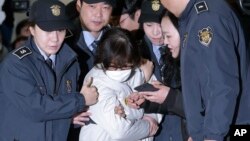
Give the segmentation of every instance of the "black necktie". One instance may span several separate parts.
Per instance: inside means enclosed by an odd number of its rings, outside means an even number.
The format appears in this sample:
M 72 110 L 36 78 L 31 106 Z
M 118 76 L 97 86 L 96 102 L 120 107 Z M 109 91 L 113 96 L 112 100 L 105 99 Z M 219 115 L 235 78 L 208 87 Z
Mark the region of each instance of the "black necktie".
M 96 41 L 93 41 L 91 45 L 93 49 L 93 51 L 92 51 L 94 55 L 96 52 L 96 50 L 98 45 L 98 41 L 94 40 Z
M 53 64 L 53 61 L 49 58 L 48 57 L 45 61 L 48 66 L 54 71 L 52 72 L 55 72 Z
M 54 68 L 52 59 L 51 59 L 48 57 L 45 61 L 48 66 L 49 66 L 52 71 L 52 73 L 54 77 L 55 83 L 56 81 L 56 74 Z
M 166 68 L 166 62 L 167 64 L 166 60 L 167 48 L 166 46 L 163 46 L 159 48 L 160 55 L 161 55 L 159 60 L 160 72 L 162 81 L 164 81 L 164 71 Z
M 159 48 L 160 56 L 161 54 L 159 61 L 159 65 L 162 66 L 165 64 L 165 57 L 167 56 L 165 56 L 167 52 L 167 50 L 166 46 L 163 46 Z
M 49 58 L 48 57 L 45 61 L 49 67 L 53 70 L 53 63 L 51 59 Z

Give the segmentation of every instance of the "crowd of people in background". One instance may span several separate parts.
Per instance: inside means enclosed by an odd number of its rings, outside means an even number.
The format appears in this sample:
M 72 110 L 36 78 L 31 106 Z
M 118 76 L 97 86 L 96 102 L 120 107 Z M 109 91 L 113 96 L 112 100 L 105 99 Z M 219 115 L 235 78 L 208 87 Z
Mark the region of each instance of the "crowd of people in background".
M 27 12 L 27 17 L 19 22 L 15 28 L 13 23 L 14 19 L 10 0 L 0 1 L 1 10 L 0 15 L 0 113 L 0 141 L 14 140 L 69 141 L 223 141 L 230 140 L 229 130 L 231 125 L 250 125 L 250 103 L 250 58 L 247 38 L 237 14 L 225 0 L 99 0 L 73 0 L 66 5 L 58 0 L 35 0 Z M 11 40 L 13 29 L 15 30 L 15 39 Z

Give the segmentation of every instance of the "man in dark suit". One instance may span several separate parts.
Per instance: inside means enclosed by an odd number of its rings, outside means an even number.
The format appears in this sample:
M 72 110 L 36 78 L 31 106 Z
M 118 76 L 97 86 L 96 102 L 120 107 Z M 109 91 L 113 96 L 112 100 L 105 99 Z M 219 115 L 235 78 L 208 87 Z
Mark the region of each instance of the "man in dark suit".
M 77 53 L 80 66 L 81 72 L 78 84 L 81 86 L 83 82 L 85 76 L 88 72 L 94 65 L 95 50 L 98 46 L 98 42 L 102 36 L 105 31 L 110 28 L 109 23 L 110 18 L 112 13 L 112 11 L 116 4 L 115 0 L 76 0 L 76 7 L 79 13 L 79 20 L 73 33 L 73 36 L 68 38 L 66 41 L 73 49 Z M 78 113 L 73 120 L 74 126 L 80 127 L 79 125 L 83 126 L 89 121 L 89 117 L 88 117 L 90 113 L 86 112 Z M 78 141 L 78 139 L 80 128 L 73 128 L 72 126 L 68 139 L 70 141 Z

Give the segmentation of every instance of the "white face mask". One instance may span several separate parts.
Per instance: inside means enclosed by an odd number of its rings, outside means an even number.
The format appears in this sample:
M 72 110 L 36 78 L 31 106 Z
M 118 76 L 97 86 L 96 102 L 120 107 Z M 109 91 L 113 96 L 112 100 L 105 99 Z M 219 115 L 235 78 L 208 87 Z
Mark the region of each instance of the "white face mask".
M 126 80 L 130 77 L 132 70 L 130 69 L 126 70 L 111 70 L 113 71 L 108 70 L 105 72 L 108 77 L 114 80 L 121 82 L 128 81 Z

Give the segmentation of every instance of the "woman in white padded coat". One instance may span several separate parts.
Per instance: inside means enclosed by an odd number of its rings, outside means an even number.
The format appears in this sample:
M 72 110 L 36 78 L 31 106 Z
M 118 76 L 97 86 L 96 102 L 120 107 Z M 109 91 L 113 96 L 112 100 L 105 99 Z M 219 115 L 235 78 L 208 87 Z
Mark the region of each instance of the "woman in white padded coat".
M 126 30 L 118 28 L 113 28 L 106 32 L 97 50 L 97 54 L 94 68 L 87 74 L 86 78 L 93 77 L 93 85 L 97 87 L 99 95 L 97 104 L 90 106 L 88 112 L 92 113 L 90 117 L 92 122 L 82 127 L 79 140 L 82 141 L 125 141 L 152 140 L 152 137 L 158 129 L 158 123 L 161 118 L 162 117 L 155 114 L 145 115 L 143 109 L 132 109 L 127 106 L 125 100 L 127 96 L 136 91 L 133 88 L 145 82 L 144 74 L 139 67 L 141 64 L 142 60 L 140 56 L 138 48 L 131 37 L 129 32 Z M 123 107 L 126 116 L 123 117 L 115 113 L 114 108 L 119 105 Z

